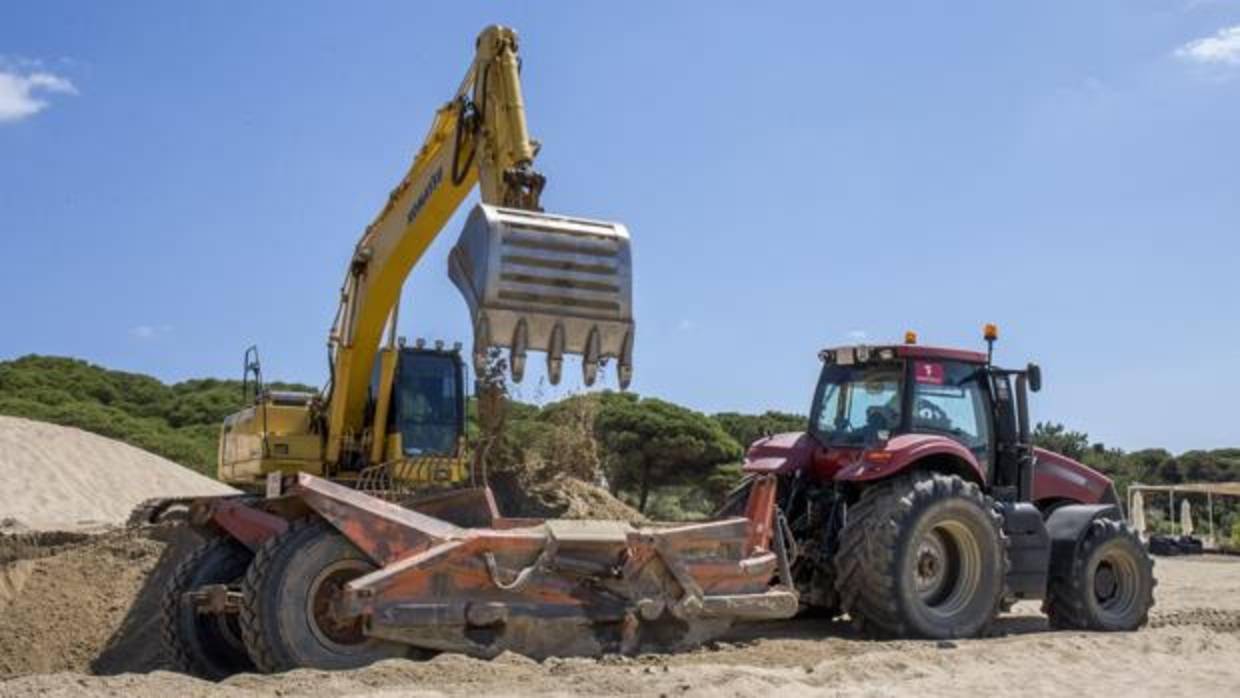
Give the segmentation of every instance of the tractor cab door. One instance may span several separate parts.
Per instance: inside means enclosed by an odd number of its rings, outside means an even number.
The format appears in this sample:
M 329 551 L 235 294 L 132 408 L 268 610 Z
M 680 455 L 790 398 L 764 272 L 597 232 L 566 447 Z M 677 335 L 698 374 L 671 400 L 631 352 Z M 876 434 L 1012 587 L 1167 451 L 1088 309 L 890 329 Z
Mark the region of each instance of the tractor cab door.
M 458 456 L 464 431 L 465 407 L 463 364 L 458 353 L 447 351 L 406 347 L 399 350 L 388 417 L 388 434 L 399 436 L 401 455 L 407 458 L 438 456 Z
M 928 358 L 910 361 L 910 382 L 913 387 L 909 394 L 910 429 L 916 433 L 926 433 L 946 436 L 958 442 L 972 453 L 985 472 L 993 471 L 995 432 L 985 371 L 973 363 L 944 359 Z
M 996 500 L 1015 501 L 1018 497 L 1019 477 L 1023 459 L 1027 450 L 1022 447 L 1018 425 L 1017 409 L 1009 375 L 1005 372 L 991 370 L 989 374 L 989 381 L 994 423 L 995 443 L 993 466 L 990 475 L 991 483 Z

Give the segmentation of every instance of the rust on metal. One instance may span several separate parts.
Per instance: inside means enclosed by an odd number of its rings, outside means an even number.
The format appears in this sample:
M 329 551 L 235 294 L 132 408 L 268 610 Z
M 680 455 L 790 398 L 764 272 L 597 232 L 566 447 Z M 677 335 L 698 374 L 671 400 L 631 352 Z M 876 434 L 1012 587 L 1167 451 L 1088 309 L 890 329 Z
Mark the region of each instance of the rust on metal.
M 486 490 L 423 500 L 417 512 L 304 473 L 279 491 L 302 500 L 380 565 L 379 569 L 348 581 L 329 610 L 345 625 L 353 617 L 367 635 L 431 650 L 455 651 L 486 658 L 509 650 L 535 657 L 599 654 L 605 652 L 665 651 L 691 647 L 718 636 L 735 621 L 790 617 L 799 603 L 795 590 L 772 586 L 779 560 L 770 547 L 775 511 L 773 478 L 757 478 L 744 517 L 686 524 L 638 526 L 622 521 L 571 521 L 501 518 Z M 466 519 L 489 518 L 488 527 L 462 527 L 428 514 L 455 501 L 472 508 Z
M 437 542 L 457 537 L 462 530 L 454 525 L 312 475 L 301 473 L 286 491 L 302 500 L 313 510 L 333 525 L 379 566 L 386 565 L 410 554 L 427 548 Z
M 219 498 L 205 498 L 192 502 L 189 520 L 199 525 L 208 522 L 222 529 L 251 550 L 255 550 L 270 538 L 283 532 L 288 528 L 288 520 L 253 505 L 243 497 L 223 497 Z
M 486 487 L 457 489 L 434 494 L 411 500 L 405 503 L 406 507 L 422 514 L 438 518 L 461 527 L 490 527 L 500 516 L 494 497 L 490 489 Z
M 749 535 L 746 551 L 766 550 L 771 538 L 777 507 L 775 503 L 777 480 L 771 474 L 755 478 L 746 506 L 745 518 L 749 523 Z

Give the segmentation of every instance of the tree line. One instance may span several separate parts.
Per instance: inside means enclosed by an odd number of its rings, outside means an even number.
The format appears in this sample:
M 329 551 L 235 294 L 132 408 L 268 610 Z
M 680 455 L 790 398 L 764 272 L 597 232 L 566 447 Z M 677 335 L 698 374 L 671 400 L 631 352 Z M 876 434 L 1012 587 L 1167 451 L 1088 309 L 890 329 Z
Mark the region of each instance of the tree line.
M 541 407 L 519 402 L 508 401 L 506 427 L 496 443 L 481 444 L 476 401 L 469 400 L 467 434 L 474 450 L 485 450 L 487 465 L 494 470 L 519 469 L 525 472 L 565 472 L 602 484 L 644 510 L 671 515 L 707 513 L 714 507 L 711 497 L 729 488 L 738 477 L 743 447 L 765 433 L 801 430 L 807 418 L 773 411 L 758 415 L 731 413 L 708 415 L 660 399 L 628 393 L 607 392 L 573 396 Z M 225 417 L 248 405 L 240 381 L 206 378 L 167 384 L 143 374 L 112 370 L 73 358 L 31 355 L 0 363 L 0 415 L 23 417 L 82 429 L 120 440 L 214 477 L 220 425 Z M 316 391 L 311 385 L 275 382 L 267 386 L 279 390 Z
M 473 450 L 491 472 L 518 471 L 525 478 L 567 473 L 604 486 L 653 518 L 683 518 L 708 514 L 740 477 L 740 464 L 746 446 L 767 434 L 805 430 L 808 420 L 804 415 L 772 411 L 756 414 L 729 412 L 706 414 L 662 399 L 625 392 L 605 391 L 571 396 L 543 406 L 506 401 L 503 429 L 495 435 L 480 426 L 476 400 L 468 405 L 467 436 Z M 32 355 L 0 363 L 0 414 L 24 417 L 80 428 L 129 443 L 214 477 L 219 427 L 224 417 L 246 406 L 240 381 L 206 378 L 166 384 L 150 376 L 106 369 L 78 359 Z M 1179 454 L 1156 448 L 1129 452 L 1090 440 L 1088 434 L 1051 421 L 1035 425 L 1034 443 L 1083 462 L 1114 478 L 1122 496 L 1129 483 L 1168 484 L 1191 481 L 1240 481 L 1240 448 L 1190 451 Z M 1227 524 L 1240 524 L 1233 505 L 1218 504 Z M 295 383 L 270 383 L 275 389 L 313 391 L 313 387 Z
M 196 379 L 168 385 L 148 375 L 111 370 L 72 358 L 31 355 L 0 363 L 0 415 L 23 417 L 78 428 L 120 440 L 214 477 L 219 429 L 224 417 L 243 407 L 240 380 Z M 271 388 L 294 390 L 314 390 L 309 386 L 275 382 Z
M 1136 483 L 1158 485 L 1194 482 L 1240 482 L 1240 447 L 1208 450 L 1197 449 L 1175 454 L 1163 448 L 1151 448 L 1129 451 L 1091 440 L 1088 433 L 1071 429 L 1060 423 L 1043 422 L 1036 425 L 1032 436 L 1035 444 L 1077 460 L 1103 473 L 1113 480 L 1122 498 L 1126 496 L 1129 485 Z M 1216 529 L 1221 537 L 1230 534 L 1236 544 L 1240 546 L 1240 497 L 1215 497 Z M 1154 531 L 1164 533 L 1175 532 L 1179 515 L 1178 504 L 1174 517 L 1169 510 L 1170 500 L 1166 495 L 1147 493 L 1145 499 L 1148 523 Z M 1200 534 L 1208 528 L 1205 496 L 1195 494 L 1189 497 L 1195 528 Z M 1185 497 L 1179 496 L 1177 502 L 1185 501 Z

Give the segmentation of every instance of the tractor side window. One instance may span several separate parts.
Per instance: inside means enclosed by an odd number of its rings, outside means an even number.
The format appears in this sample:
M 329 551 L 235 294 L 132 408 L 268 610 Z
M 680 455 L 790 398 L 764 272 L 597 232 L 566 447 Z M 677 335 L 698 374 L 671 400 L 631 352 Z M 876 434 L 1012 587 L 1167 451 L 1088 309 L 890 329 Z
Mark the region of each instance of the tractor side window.
M 956 440 L 974 453 L 983 465 L 989 461 L 990 425 L 982 381 L 985 375 L 978 366 L 959 362 L 928 359 L 915 361 L 913 367 L 915 388 L 913 410 L 913 427 L 915 431 L 944 434 Z

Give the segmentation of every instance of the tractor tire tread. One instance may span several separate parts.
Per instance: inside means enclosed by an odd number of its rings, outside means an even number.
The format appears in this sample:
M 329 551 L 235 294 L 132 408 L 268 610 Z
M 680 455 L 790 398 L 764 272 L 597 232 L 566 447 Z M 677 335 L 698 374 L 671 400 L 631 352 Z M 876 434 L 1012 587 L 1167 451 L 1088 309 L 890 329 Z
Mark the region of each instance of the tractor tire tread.
M 242 586 L 242 601 L 240 619 L 242 638 L 248 653 L 256 668 L 262 673 L 275 673 L 283 669 L 279 664 L 262 628 L 262 619 L 263 587 L 278 551 L 289 539 L 300 534 L 308 528 L 326 528 L 329 524 L 317 518 L 302 518 L 292 522 L 285 531 L 268 539 L 258 548 L 245 576 Z
M 1085 581 L 1084 567 L 1093 549 L 1109 540 L 1125 537 L 1136 550 L 1142 551 L 1138 564 L 1146 563 L 1144 572 L 1149 577 L 1150 585 L 1144 592 L 1144 607 L 1133 629 L 1148 625 L 1150 611 L 1155 604 L 1154 593 L 1157 581 L 1153 574 L 1154 559 L 1144 552 L 1144 548 L 1135 531 L 1124 523 L 1114 519 L 1094 519 L 1079 546 L 1068 576 L 1052 575 L 1048 582 L 1047 596 L 1043 603 L 1043 611 L 1047 616 L 1051 627 L 1060 630 L 1091 630 L 1104 631 L 1112 629 L 1100 625 L 1085 606 L 1085 591 L 1079 587 Z
M 190 580 L 204 559 L 216 553 L 219 549 L 228 548 L 237 563 L 243 563 L 250 553 L 229 538 L 216 536 L 196 548 L 176 566 L 160 605 L 160 635 L 166 660 L 179 672 L 213 680 L 225 678 L 212 668 L 203 664 L 190 647 L 186 646 L 184 639 L 178 628 L 178 604 L 182 594 L 189 590 Z
M 863 490 L 858 501 L 849 509 L 847 522 L 840 536 L 840 546 L 835 558 L 837 590 L 841 607 L 851 618 L 854 626 L 864 635 L 876 637 L 908 637 L 915 634 L 901 610 L 897 592 L 898 546 L 901 533 L 910 518 L 924 502 L 952 497 L 962 497 L 970 500 L 987 513 L 998 538 L 1003 557 L 1003 574 L 1005 578 L 1009 563 L 1006 552 L 1008 541 L 1002 529 L 1002 520 L 991 499 L 975 484 L 957 476 L 938 473 L 917 473 L 877 483 Z M 986 635 L 1002 600 L 999 594 L 990 619 L 978 634 Z

